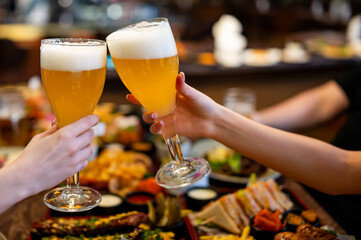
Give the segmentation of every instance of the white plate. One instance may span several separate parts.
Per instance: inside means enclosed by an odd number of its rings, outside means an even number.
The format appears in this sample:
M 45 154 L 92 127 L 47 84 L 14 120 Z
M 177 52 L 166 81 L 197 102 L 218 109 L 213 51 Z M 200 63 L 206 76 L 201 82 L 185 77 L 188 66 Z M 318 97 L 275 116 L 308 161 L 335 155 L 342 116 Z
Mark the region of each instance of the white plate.
M 190 156 L 195 157 L 204 157 L 210 150 L 220 146 L 224 146 L 224 145 L 218 142 L 211 139 L 203 139 L 194 143 L 193 147 L 192 147 Z M 249 179 L 248 177 L 244 177 L 232 176 L 219 173 L 216 173 L 211 171 L 210 174 L 210 178 L 226 182 L 242 184 L 246 184 L 247 183 Z M 267 169 L 262 175 L 258 176 L 258 178 L 262 180 L 266 180 L 270 178 L 276 179 L 281 176 L 281 174 L 272 169 L 268 168 Z

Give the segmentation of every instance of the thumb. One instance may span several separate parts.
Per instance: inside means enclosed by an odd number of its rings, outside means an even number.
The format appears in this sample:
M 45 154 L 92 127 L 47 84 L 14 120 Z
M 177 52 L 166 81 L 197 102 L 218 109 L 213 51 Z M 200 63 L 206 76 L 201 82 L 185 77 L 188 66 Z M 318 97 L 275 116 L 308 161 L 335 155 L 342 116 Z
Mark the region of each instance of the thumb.
M 50 129 L 42 133 L 35 135 L 28 144 L 26 148 L 27 148 L 35 144 L 42 139 L 50 135 L 51 135 L 59 129 L 59 127 L 57 123 L 53 125 L 52 125 Z
M 58 130 L 59 128 L 59 126 L 57 122 L 53 123 L 52 124 L 52 125 L 50 129 L 46 131 L 41 134 L 41 138 L 47 137 L 48 136 L 52 134 Z
M 185 82 L 185 74 L 182 72 L 177 75 L 176 84 L 177 95 L 178 94 L 182 95 L 181 96 L 190 100 L 197 100 L 197 91 L 193 88 L 187 84 Z

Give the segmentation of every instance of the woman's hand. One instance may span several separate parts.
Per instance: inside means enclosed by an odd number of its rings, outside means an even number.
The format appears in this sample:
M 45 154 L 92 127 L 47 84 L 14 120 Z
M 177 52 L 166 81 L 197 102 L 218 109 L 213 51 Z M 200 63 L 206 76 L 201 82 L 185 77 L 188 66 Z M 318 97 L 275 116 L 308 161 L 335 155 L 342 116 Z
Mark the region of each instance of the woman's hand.
M 29 183 L 27 187 L 32 189 L 31 195 L 55 186 L 66 178 L 71 176 L 86 167 L 88 158 L 92 155 L 93 151 L 90 144 L 94 136 L 93 126 L 97 124 L 99 120 L 98 116 L 94 115 L 90 115 L 60 129 L 56 123 L 46 132 L 36 135 L 30 142 L 15 162 L 9 166 L 15 167 L 17 171 L 22 174 L 22 178 L 27 179 Z
M 212 99 L 202 93 L 191 87 L 185 83 L 185 76 L 182 72 L 177 76 L 176 83 L 176 88 L 177 92 L 176 99 L 176 121 L 179 135 L 187 136 L 191 137 L 210 136 L 213 129 L 213 123 L 212 119 L 217 112 L 218 106 Z M 143 119 L 148 123 L 153 123 L 150 128 L 150 131 L 155 134 L 159 134 L 164 125 L 163 121 L 159 120 L 157 114 L 152 112 L 145 112 L 143 115 Z M 138 100 L 132 94 L 128 94 L 126 99 L 135 104 L 140 104 Z

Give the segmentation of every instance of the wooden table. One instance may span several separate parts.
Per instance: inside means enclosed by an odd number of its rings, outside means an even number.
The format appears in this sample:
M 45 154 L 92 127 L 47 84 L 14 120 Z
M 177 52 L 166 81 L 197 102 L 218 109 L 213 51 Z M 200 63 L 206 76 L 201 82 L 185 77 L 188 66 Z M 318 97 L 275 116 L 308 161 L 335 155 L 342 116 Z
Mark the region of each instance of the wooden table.
M 32 224 L 35 221 L 46 218 L 48 210 L 43 201 L 44 192 L 43 192 L 26 199 L 18 203 L 4 213 L 0 215 L 0 231 L 10 240 L 17 240 L 28 239 Z M 330 225 L 339 233 L 345 234 L 345 231 L 340 226 L 308 193 L 301 185 L 291 179 L 285 178 L 284 183 L 285 187 L 293 192 L 311 209 L 317 212 L 321 222 L 325 225 Z

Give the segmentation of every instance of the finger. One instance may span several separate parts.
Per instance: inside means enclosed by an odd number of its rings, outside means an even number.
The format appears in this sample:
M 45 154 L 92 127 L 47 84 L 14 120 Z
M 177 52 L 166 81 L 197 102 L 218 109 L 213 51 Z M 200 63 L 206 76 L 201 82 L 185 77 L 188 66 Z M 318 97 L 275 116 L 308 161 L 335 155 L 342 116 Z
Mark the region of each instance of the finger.
M 91 142 L 95 135 L 94 130 L 91 128 L 89 129 L 75 138 L 76 141 L 77 149 L 82 149 L 91 143 Z
M 141 105 L 141 103 L 137 100 L 133 94 L 127 94 L 126 97 L 127 100 L 134 104 Z
M 83 160 L 79 162 L 74 166 L 68 169 L 68 171 L 66 171 L 70 174 L 67 177 L 69 178 L 73 176 L 77 173 L 82 170 L 88 165 L 88 161 L 87 160 Z
M 88 164 L 88 160 L 84 160 L 82 161 L 75 166 L 74 170 L 75 170 L 73 174 L 71 175 L 73 175 L 78 172 L 84 169 Z
M 146 123 L 150 123 L 155 122 L 158 118 L 157 114 L 154 112 L 150 113 L 148 112 L 144 112 L 143 115 L 143 119 Z
M 72 158 L 73 163 L 69 165 L 75 166 L 79 164 L 81 162 L 85 160 L 87 160 L 91 157 L 93 153 L 93 149 L 89 143 L 88 145 L 83 148 L 75 153 Z
M 176 84 L 176 86 L 177 92 L 181 94 L 182 95 L 188 95 L 186 94 L 190 91 L 189 90 L 187 87 L 191 88 L 189 87 L 191 86 L 188 86 L 185 82 L 185 74 L 182 72 L 177 75 Z
M 73 136 L 77 136 L 84 132 L 90 128 L 96 125 L 99 121 L 99 117 L 96 115 L 88 115 L 71 124 L 64 127 L 61 130 L 70 132 Z
M 39 139 L 41 139 L 50 135 L 57 131 L 59 128 L 58 124 L 54 124 L 56 125 L 52 125 L 52 127 L 48 130 L 40 134 L 38 134 L 36 138 Z
M 192 87 L 185 83 L 185 74 L 182 72 L 177 75 L 176 84 L 177 94 L 179 94 L 184 97 L 192 101 L 197 101 L 199 98 L 199 96 L 197 96 L 197 91 Z
M 160 122 L 157 122 L 151 125 L 150 130 L 151 133 L 156 134 L 161 134 L 161 130 L 164 125 L 164 122 L 162 121 L 158 121 Z

